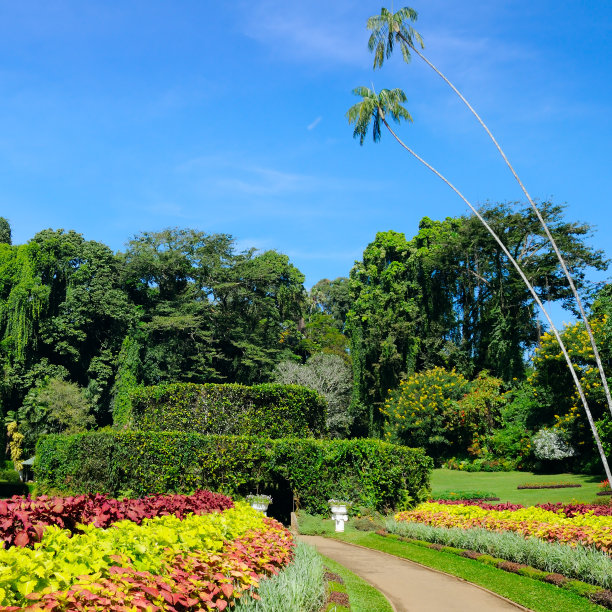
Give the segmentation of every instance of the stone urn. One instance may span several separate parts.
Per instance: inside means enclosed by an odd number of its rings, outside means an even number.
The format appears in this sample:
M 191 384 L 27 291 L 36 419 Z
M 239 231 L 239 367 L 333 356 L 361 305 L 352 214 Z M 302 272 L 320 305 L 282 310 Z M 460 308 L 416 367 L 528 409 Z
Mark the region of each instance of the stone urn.
M 335 532 L 343 532 L 345 524 L 348 520 L 348 507 L 350 506 L 350 502 L 343 500 L 330 499 L 328 502 L 333 520 L 335 521 Z
M 268 495 L 262 494 L 253 494 L 246 497 L 247 502 L 255 509 L 262 512 L 267 516 L 267 510 L 269 505 L 272 501 L 272 497 Z

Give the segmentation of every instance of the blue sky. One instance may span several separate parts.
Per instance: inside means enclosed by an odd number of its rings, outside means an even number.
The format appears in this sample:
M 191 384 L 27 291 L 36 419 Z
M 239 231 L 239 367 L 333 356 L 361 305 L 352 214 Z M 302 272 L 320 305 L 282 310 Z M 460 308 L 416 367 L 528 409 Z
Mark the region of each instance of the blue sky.
M 400 133 L 414 148 L 449 177 L 475 203 L 522 200 L 520 190 L 475 121 L 437 77 L 416 58 L 407 66 L 397 56 L 375 73 L 367 46 L 366 18 L 380 11 L 381 1 L 292 2 L 271 0 L 239 2 L 132 0 L 106 1 L 0 1 L 0 214 L 10 219 L 15 244 L 24 242 L 45 227 L 74 229 L 117 250 L 137 232 L 175 226 L 232 234 L 242 247 L 272 248 L 288 254 L 310 286 L 320 279 L 346 275 L 377 231 L 392 229 L 413 236 L 422 215 L 438 218 L 465 213 L 465 205 L 437 179 L 409 157 L 384 133 L 381 143 L 359 146 L 345 117 L 356 85 L 404 88 L 414 123 L 400 128 Z M 556 0 L 413 0 L 428 56 L 450 77 L 485 118 L 534 197 L 568 204 L 567 217 L 597 226 L 593 244 L 610 254 L 612 175 L 610 168 L 612 125 L 612 5 L 609 0 L 570 1 Z

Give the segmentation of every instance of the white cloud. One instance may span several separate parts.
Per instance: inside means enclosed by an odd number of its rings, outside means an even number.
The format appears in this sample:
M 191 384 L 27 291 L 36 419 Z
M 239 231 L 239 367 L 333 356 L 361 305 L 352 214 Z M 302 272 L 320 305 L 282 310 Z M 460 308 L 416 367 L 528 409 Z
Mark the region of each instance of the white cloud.
M 312 130 L 321 122 L 322 118 L 323 117 L 319 116 L 311 122 L 307 127 L 307 130 L 311 131 Z

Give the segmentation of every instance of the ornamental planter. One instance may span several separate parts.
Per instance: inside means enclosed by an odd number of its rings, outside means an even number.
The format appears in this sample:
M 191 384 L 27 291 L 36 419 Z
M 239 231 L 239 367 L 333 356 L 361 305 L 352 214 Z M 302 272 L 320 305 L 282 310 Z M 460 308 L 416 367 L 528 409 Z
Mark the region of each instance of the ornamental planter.
M 251 505 L 253 508 L 264 513 L 267 517 L 267 511 L 269 504 L 267 503 L 262 503 L 252 502 Z
M 331 510 L 332 518 L 335 522 L 335 532 L 344 532 L 344 528 L 345 524 L 348 520 L 348 507 L 351 503 L 341 500 L 336 500 L 332 499 L 328 501 Z
M 259 494 L 257 495 L 248 495 L 246 498 L 247 502 L 256 510 L 263 512 L 264 515 L 267 516 L 267 510 L 269 505 L 272 501 L 272 497 L 268 495 Z

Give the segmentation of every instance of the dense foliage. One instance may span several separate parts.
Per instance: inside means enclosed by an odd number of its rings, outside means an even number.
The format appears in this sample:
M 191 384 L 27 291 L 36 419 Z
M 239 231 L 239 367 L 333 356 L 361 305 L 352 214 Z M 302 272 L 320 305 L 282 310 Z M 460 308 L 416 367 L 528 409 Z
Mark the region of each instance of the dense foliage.
M 242 436 L 218 436 L 171 432 L 132 432 L 128 431 L 46 436 L 40 440 L 37 449 L 36 479 L 41 490 L 49 489 L 77 493 L 102 492 L 112 496 L 124 491 L 142 495 L 171 491 L 184 492 L 199 488 L 221 491 L 229 494 L 246 495 L 255 488 L 274 492 L 273 497 L 288 495 L 289 506 L 294 496 L 301 508 L 313 512 L 327 512 L 327 499 L 334 497 L 346 497 L 358 504 L 379 510 L 396 508 L 408 503 L 427 499 L 432 461 L 421 449 L 412 449 L 374 440 L 325 440 L 286 438 L 276 440 Z
M 86 240 L 75 231 L 43 230 L 24 245 L 10 245 L 10 227 L 0 231 L 0 402 L 5 416 L 10 413 L 27 439 L 27 452 L 34 450 L 31 441 L 44 431 L 45 412 L 39 403 L 28 411 L 21 410 L 29 391 L 47 385 L 49 379 L 77 385 L 99 426 L 111 423 L 113 406 L 123 409 L 129 389 L 140 384 L 151 385 L 167 382 L 228 382 L 246 384 L 268 381 L 276 363 L 285 357 L 305 355 L 297 329 L 305 308 L 304 277 L 285 256 L 275 252 L 237 251 L 233 238 L 225 234 L 209 235 L 195 230 L 171 229 L 140 234 L 129 242 L 124 253 L 115 254 L 104 244 Z
M 376 437 L 412 446 L 421 445 L 451 468 L 496 470 L 529 467 L 598 469 L 599 462 L 566 366 L 552 337 L 543 330 L 529 294 L 499 248 L 473 215 L 436 221 L 424 217 L 412 239 L 393 231 L 378 233 L 346 278 L 322 279 L 306 293 L 303 276 L 282 253 L 238 249 L 232 236 L 177 228 L 137 234 L 120 254 L 75 232 L 49 229 L 39 232 L 27 244 L 12 245 L 10 224 L 0 218 L 0 405 L 6 425 L 7 452 L 17 464 L 32 456 L 37 438 L 46 433 L 71 433 L 110 425 L 189 429 L 200 432 L 278 435 L 321 435 L 325 431 L 304 392 L 296 392 L 284 407 L 272 397 L 267 417 L 259 400 L 242 395 L 238 385 L 259 385 L 273 381 L 299 382 L 321 393 L 328 400 L 327 429 L 331 437 Z M 544 302 L 570 304 L 570 292 L 531 210 L 512 204 L 490 204 L 481 211 L 517 259 Z M 591 227 L 562 219 L 563 208 L 546 202 L 541 207 L 587 305 L 593 296 L 585 272 L 607 267 L 603 254 L 587 245 Z M 583 327 L 576 324 L 563 331 L 609 454 L 612 424 Z M 590 313 L 606 371 L 612 367 L 612 291 L 608 285 L 597 296 Z M 161 407 L 174 383 L 193 385 L 229 385 L 231 398 L 191 411 L 186 390 L 169 411 Z M 426 395 L 418 390 L 432 376 L 439 380 Z M 159 402 L 147 396 L 146 386 L 158 388 Z M 556 443 L 541 448 L 540 439 Z M 532 364 L 527 359 L 538 344 Z
M 575 458 L 575 464 L 584 468 L 599 464 L 597 453 L 578 393 L 574 387 L 564 358 L 554 338 L 550 333 L 545 333 L 533 357 L 534 370 L 528 380 L 536 395 L 528 405 L 528 421 L 531 426 L 541 424 L 553 431 L 559 439 L 556 445 L 551 446 L 550 452 Z M 584 324 L 577 324 L 565 326 L 562 332 L 564 342 L 573 361 L 598 428 L 607 456 L 611 451 L 612 420 L 607 405 L 600 376 L 597 369 L 591 345 Z M 610 374 L 612 367 L 612 305 L 607 298 L 611 285 L 607 285 L 600 293 L 594 305 L 590 322 L 606 372 Z M 612 377 L 607 382 L 612 385 Z
M 477 456 L 482 454 L 481 442 L 489 437 L 500 423 L 501 409 L 505 402 L 502 391 L 502 381 L 483 372 L 472 382 L 454 370 L 448 371 L 440 366 L 411 375 L 400 383 L 399 387 L 390 393 L 381 412 L 386 417 L 384 427 L 385 436 L 388 441 L 422 447 L 438 462 L 451 455 L 458 454 Z
M 287 436 L 292 437 L 323 436 L 326 431 L 326 401 L 316 391 L 295 385 L 265 384 L 249 386 L 233 384 L 210 384 L 177 383 L 150 387 L 135 388 L 130 395 L 132 415 L 123 422 L 119 421 L 116 425 L 128 424 L 135 429 L 165 431 L 176 431 L 223 435 L 264 435 L 271 438 Z
M 474 215 L 435 221 L 424 218 L 415 237 L 408 241 L 403 234 L 391 231 L 378 233 L 350 273 L 351 307 L 347 319 L 354 373 L 353 408 L 359 433 L 368 431 L 382 420 L 376 408 L 381 406 L 389 390 L 397 388 L 402 376 L 437 366 L 453 369 L 470 379 L 483 369 L 508 383 L 525 377 L 524 353 L 538 343 L 539 324 L 529 292 L 501 250 Z M 544 302 L 559 301 L 566 305 L 571 303 L 571 293 L 531 208 L 517 210 L 510 204 L 484 206 L 482 213 L 519 263 Z M 585 244 L 591 230 L 588 225 L 564 221 L 561 207 L 544 202 L 540 207 L 565 257 L 579 289 L 589 288 L 584 278 L 586 268 L 605 269 L 604 255 Z

